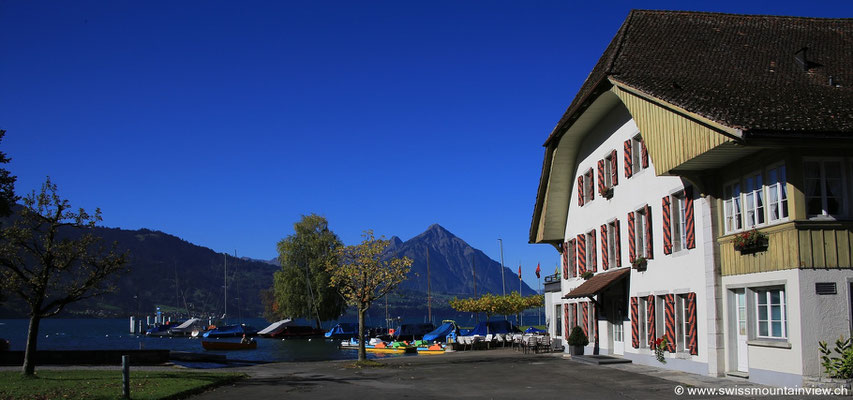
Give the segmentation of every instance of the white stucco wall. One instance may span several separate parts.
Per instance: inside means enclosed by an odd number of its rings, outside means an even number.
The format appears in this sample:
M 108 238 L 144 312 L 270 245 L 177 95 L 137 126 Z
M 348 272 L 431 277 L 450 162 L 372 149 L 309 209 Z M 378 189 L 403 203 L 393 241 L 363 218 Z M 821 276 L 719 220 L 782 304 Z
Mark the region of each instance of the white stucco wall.
M 801 360 L 803 352 L 802 341 L 803 326 L 799 323 L 802 317 L 801 304 L 799 300 L 800 286 L 799 269 L 786 270 L 729 276 L 721 277 L 724 291 L 723 301 L 724 319 L 724 339 L 726 351 L 726 363 L 727 371 L 737 371 L 737 366 L 733 365 L 732 352 L 737 352 L 737 345 L 733 340 L 734 325 L 732 320 L 734 313 L 733 297 L 729 294 L 732 289 L 755 288 L 784 285 L 786 294 L 786 309 L 788 325 L 788 337 L 786 342 L 790 348 L 780 347 L 771 347 L 749 344 L 748 349 L 748 362 L 750 379 L 764 384 L 783 385 L 801 384 L 783 375 L 801 376 L 803 372 Z M 754 301 L 747 290 L 748 304 L 748 319 L 750 340 L 754 342 L 755 323 Z M 778 375 L 775 379 L 772 375 Z
M 624 176 L 624 142 L 638 133 L 638 128 L 624 107 L 618 105 L 603 119 L 585 139 L 579 151 L 577 171 L 574 177 L 564 240 L 568 240 L 595 229 L 598 272 L 602 272 L 600 236 L 600 226 L 617 218 L 620 223 L 621 266 L 630 268 L 629 248 L 628 213 L 649 205 L 652 211 L 653 259 L 649 261 L 647 270 L 643 272 L 631 270 L 629 297 L 655 295 L 697 293 L 697 327 L 699 352 L 698 356 L 683 354 L 674 355 L 667 353 L 667 357 L 702 363 L 708 363 L 708 327 L 707 286 L 713 287 L 713 282 L 709 283 L 707 269 L 713 270 L 713 246 L 703 245 L 712 241 L 710 225 L 710 213 L 708 203 L 702 198 L 694 195 L 694 218 L 697 247 L 667 255 L 663 253 L 662 197 L 684 189 L 685 184 L 680 177 L 655 176 L 653 159 L 647 169 L 636 171 L 630 179 Z M 618 168 L 618 184 L 611 199 L 604 199 L 597 191 L 597 161 L 609 155 L 612 150 L 617 150 Z M 591 168 L 596 175 L 595 198 L 583 206 L 577 204 L 577 177 Z M 639 355 L 653 355 L 649 349 L 635 349 L 631 347 L 631 321 L 624 321 L 625 354 L 632 353 Z M 600 321 L 599 328 L 601 354 L 607 354 L 609 347 L 608 327 L 606 321 Z M 585 281 L 580 278 L 563 280 L 562 291 L 565 295 Z M 661 364 L 651 359 L 656 365 L 666 368 L 679 363 Z M 707 373 L 707 366 L 698 369 Z M 663 336 L 664 332 L 657 332 L 658 337 Z
M 841 336 L 848 338 L 851 334 L 850 282 L 853 281 L 853 270 L 804 270 L 798 270 L 800 307 L 803 311 L 800 319 L 794 321 L 789 318 L 789 327 L 801 329 L 802 343 L 802 366 L 803 375 L 812 376 L 823 376 L 823 371 L 820 362 L 819 341 L 826 341 L 830 348 L 834 347 L 834 342 Z M 836 284 L 837 293 L 833 295 L 816 295 L 815 282 L 832 282 Z

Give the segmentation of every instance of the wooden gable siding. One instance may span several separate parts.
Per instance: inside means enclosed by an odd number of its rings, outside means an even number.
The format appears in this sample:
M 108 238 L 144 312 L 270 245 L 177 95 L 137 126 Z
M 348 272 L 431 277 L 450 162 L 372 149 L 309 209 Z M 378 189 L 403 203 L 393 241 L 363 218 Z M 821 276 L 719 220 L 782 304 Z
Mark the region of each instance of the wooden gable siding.
M 723 276 L 803 268 L 828 269 L 853 269 L 853 222 L 794 221 L 769 227 L 758 229 L 768 235 L 768 247 L 766 251 L 744 255 L 734 249 L 734 234 L 718 238 Z
M 734 142 L 738 134 L 735 129 L 724 127 L 686 112 L 651 101 L 637 92 L 615 83 L 611 90 L 616 94 L 629 110 L 647 146 L 658 175 L 668 175 L 675 169 L 693 159 L 725 144 Z

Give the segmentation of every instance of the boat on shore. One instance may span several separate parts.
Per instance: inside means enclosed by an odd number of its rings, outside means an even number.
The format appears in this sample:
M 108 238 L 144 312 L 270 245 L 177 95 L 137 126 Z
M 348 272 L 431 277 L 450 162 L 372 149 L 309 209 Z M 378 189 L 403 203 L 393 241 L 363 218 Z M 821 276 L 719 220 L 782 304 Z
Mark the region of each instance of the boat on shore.
M 258 332 L 255 328 L 244 324 L 238 325 L 227 325 L 215 328 L 206 332 L 202 335 L 205 338 L 217 338 L 238 337 L 242 337 L 243 335 L 250 336 L 256 336 Z
M 213 341 L 202 341 L 202 345 L 205 350 L 246 350 L 257 349 L 257 341 L 252 340 L 247 343 L 239 342 Z
M 292 338 L 315 337 L 324 336 L 325 331 L 321 329 L 317 329 L 309 326 L 297 325 L 292 325 L 292 320 L 286 319 L 271 324 L 266 328 L 258 332 L 259 336 L 271 338 Z

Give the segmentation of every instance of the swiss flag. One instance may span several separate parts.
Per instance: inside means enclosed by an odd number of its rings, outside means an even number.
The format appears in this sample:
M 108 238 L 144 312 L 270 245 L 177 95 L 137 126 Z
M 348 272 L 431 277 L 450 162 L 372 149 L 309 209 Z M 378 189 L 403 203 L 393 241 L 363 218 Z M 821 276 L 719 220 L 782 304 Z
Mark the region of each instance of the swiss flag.
M 518 275 L 520 280 L 522 279 L 521 270 L 521 266 L 519 265 L 518 271 Z
M 537 278 L 540 278 L 540 265 L 538 262 L 535 272 Z

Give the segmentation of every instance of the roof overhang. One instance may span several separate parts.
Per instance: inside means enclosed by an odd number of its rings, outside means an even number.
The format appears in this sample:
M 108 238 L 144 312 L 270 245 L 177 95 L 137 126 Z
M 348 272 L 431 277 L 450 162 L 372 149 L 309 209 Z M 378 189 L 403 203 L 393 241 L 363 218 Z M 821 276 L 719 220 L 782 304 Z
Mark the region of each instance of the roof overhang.
M 579 148 L 584 138 L 621 100 L 611 90 L 602 90 L 595 99 L 590 99 L 588 104 L 572 122 L 565 131 L 554 139 L 547 142 L 535 208 L 531 225 L 529 243 L 548 243 L 556 246 L 564 240 L 572 186 L 576 170 Z
M 563 299 L 582 298 L 591 297 L 605 290 L 623 279 L 627 278 L 630 274 L 630 268 L 622 268 L 595 275 L 591 278 L 564 296 Z

